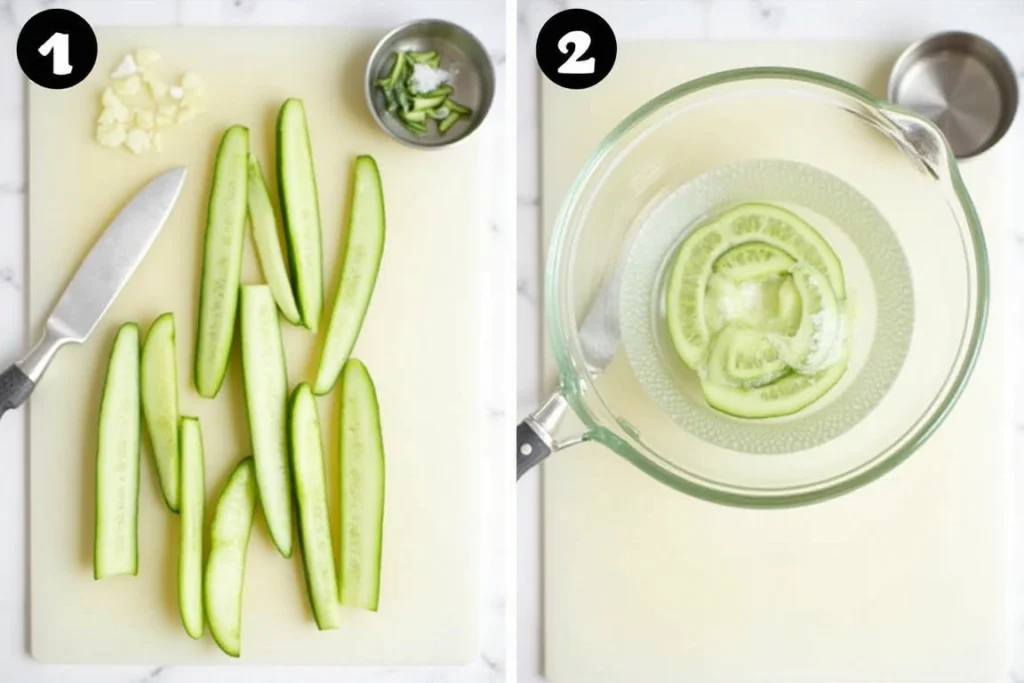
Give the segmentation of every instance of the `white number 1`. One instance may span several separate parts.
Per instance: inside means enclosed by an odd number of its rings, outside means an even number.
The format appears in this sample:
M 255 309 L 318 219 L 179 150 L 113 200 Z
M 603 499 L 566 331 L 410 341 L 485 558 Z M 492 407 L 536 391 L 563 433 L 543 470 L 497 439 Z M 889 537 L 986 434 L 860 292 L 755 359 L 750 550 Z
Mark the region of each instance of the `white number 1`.
M 558 50 L 564 54 L 568 53 L 570 44 L 573 45 L 573 51 L 567 60 L 557 69 L 557 73 L 568 74 L 594 74 L 596 69 L 594 56 L 582 61 L 580 59 L 590 47 L 591 37 L 585 31 L 575 30 L 564 35 L 558 42 Z
M 38 50 L 41 55 L 45 56 L 52 53 L 52 70 L 54 75 L 62 76 L 69 75 L 72 71 L 72 67 L 69 62 L 69 35 L 65 33 L 61 33 L 57 32 L 52 35 Z

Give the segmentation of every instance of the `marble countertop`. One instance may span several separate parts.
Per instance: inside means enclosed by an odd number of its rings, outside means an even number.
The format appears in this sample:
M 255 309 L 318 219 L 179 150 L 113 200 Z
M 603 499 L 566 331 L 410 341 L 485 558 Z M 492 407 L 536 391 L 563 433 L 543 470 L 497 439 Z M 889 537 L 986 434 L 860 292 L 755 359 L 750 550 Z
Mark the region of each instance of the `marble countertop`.
M 540 324 L 543 288 L 541 279 L 539 151 L 539 75 L 534 56 L 535 37 L 546 19 L 563 8 L 586 7 L 608 20 L 619 40 L 850 40 L 912 42 L 930 33 L 949 30 L 964 30 L 982 34 L 1000 46 L 1017 67 L 1020 82 L 1024 79 L 1024 2 L 1011 0 L 676 0 L 669 2 L 658 0 L 592 0 L 583 2 L 559 0 L 519 0 L 518 11 L 517 60 L 518 159 L 517 208 L 518 263 L 517 268 L 517 354 L 518 360 L 517 411 L 519 418 L 531 411 L 552 387 L 543 387 L 539 370 L 544 344 Z M 518 485 L 517 548 L 517 667 L 520 681 L 540 681 L 541 643 L 539 482 L 536 474 L 526 476 Z M 1014 662 L 1005 680 L 1024 683 L 1024 608 L 1015 597 L 1007 597 L 1013 601 Z M 1015 401 L 1015 455 L 1024 447 L 1024 401 Z M 1024 271 L 1024 225 L 1018 220 L 1014 230 L 1015 270 Z M 1024 512 L 1016 506 L 1013 538 L 1024 539 Z M 1015 490 L 1024 486 L 1024 466 L 1014 458 Z M 1016 135 L 1017 159 L 1024 157 L 1019 114 Z M 1013 317 L 1014 330 L 1024 330 L 1020 306 Z M 1018 396 L 1024 387 L 1024 374 L 1012 379 Z M 1024 595 L 1024 574 L 1017 573 L 1017 595 Z M 1024 179 L 1024 163 L 1018 163 L 1014 174 L 1020 184 Z M 1018 199 L 1015 215 L 1024 216 L 1024 207 Z M 1013 555 L 1020 558 L 1023 547 L 1018 543 Z
M 481 286 L 489 303 L 481 342 L 490 353 L 511 355 L 514 350 L 504 339 L 501 299 L 509 299 L 502 283 L 505 259 L 513 248 L 501 203 L 504 113 L 505 11 L 502 0 L 432 0 L 420 1 L 354 0 L 64 0 L 0 0 L 0 51 L 8 57 L 0 62 L 0 359 L 4 366 L 23 355 L 34 331 L 25 329 L 26 131 L 23 77 L 13 56 L 18 30 L 37 11 L 56 5 L 77 11 L 95 26 L 286 25 L 337 25 L 388 28 L 416 18 L 435 17 L 453 20 L 473 31 L 486 45 L 495 64 L 499 86 L 492 112 L 480 134 L 484 136 L 485 168 L 495 169 L 482 180 L 485 216 L 481 219 Z M 4 683 L 56 682 L 81 683 L 168 683 L 306 681 L 361 683 L 495 683 L 505 678 L 505 505 L 502 493 L 507 487 L 503 442 L 507 400 L 498 374 L 485 375 L 482 412 L 482 485 L 492 493 L 482 497 L 482 573 L 480 654 L 470 666 L 456 668 L 350 668 L 162 667 L 79 667 L 39 665 L 27 653 L 27 582 L 25 410 L 7 414 L 0 422 L 0 457 L 5 471 L 0 483 L 0 587 L 0 680 Z

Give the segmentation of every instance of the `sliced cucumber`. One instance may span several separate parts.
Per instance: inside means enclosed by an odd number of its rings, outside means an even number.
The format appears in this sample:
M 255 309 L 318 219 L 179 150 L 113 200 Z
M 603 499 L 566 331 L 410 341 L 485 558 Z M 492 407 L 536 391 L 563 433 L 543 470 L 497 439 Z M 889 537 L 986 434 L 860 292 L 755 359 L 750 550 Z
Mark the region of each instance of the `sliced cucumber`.
M 274 544 L 285 558 L 292 555 L 292 507 L 291 480 L 287 441 L 288 386 L 284 352 L 278 316 L 271 290 L 267 285 L 246 285 L 242 287 L 240 320 L 244 390 L 261 507 Z
M 731 249 L 749 243 L 758 242 L 781 250 L 796 261 L 806 262 L 826 275 L 840 299 L 846 295 L 841 265 L 834 252 L 816 230 L 794 214 L 783 209 L 765 204 L 743 204 L 726 212 L 711 222 L 697 228 L 683 241 L 673 264 L 666 293 L 666 320 L 673 343 L 682 361 L 695 370 L 704 360 L 710 343 L 710 333 L 705 316 L 705 292 L 716 262 Z
M 318 329 L 323 304 L 321 219 L 310 136 L 303 103 L 297 99 L 289 99 L 281 107 L 277 123 L 277 145 L 279 193 L 288 242 L 295 296 L 304 326 L 315 333 Z
M 782 250 L 797 261 L 804 262 L 825 275 L 840 299 L 844 299 L 846 295 L 844 273 L 838 257 L 828 243 L 817 230 L 797 215 L 780 207 L 762 203 L 749 203 L 736 206 L 718 217 L 715 222 L 725 233 L 731 243 L 736 244 L 754 241 L 759 241 Z
M 379 269 L 385 241 L 385 212 L 382 185 L 376 162 L 371 156 L 358 156 L 355 163 L 351 200 L 350 217 L 342 266 L 341 278 L 323 345 L 314 391 L 319 395 L 327 394 L 334 385 L 356 342 L 372 296 Z
M 173 313 L 165 313 L 157 318 L 149 329 L 142 349 L 140 379 L 142 408 L 164 501 L 172 511 L 179 512 L 179 409 L 177 379 L 175 321 Z
M 309 385 L 302 383 L 296 389 L 292 400 L 290 437 L 291 453 L 299 515 L 299 530 L 303 564 L 310 602 L 318 628 L 322 630 L 337 628 L 340 624 L 340 613 L 338 607 L 338 589 L 330 525 L 320 426 L 315 399 Z
M 260 165 L 254 154 L 250 153 L 248 157 L 248 210 L 255 246 L 263 273 L 283 316 L 294 326 L 302 323 L 292 289 L 273 205 Z
M 233 471 L 216 504 L 210 530 L 210 551 L 206 566 L 203 586 L 205 610 L 211 633 L 218 646 L 228 655 L 238 657 L 240 653 L 242 606 L 246 558 L 255 510 L 257 489 L 252 458 L 244 458 Z
M 242 260 L 247 204 L 247 159 L 249 143 L 248 128 L 232 125 L 223 135 L 217 155 L 207 217 L 204 247 L 195 356 L 194 383 L 199 394 L 207 398 L 214 398 L 219 391 L 226 373 L 234 334 Z
M 812 267 L 800 264 L 792 270 L 792 281 L 799 293 L 801 304 L 800 324 L 794 335 L 778 340 L 783 360 L 795 370 L 804 374 L 813 374 L 820 371 L 833 354 L 834 346 L 841 342 L 843 315 L 835 293 L 826 277 Z
M 385 461 L 376 390 L 365 365 L 356 359 L 349 359 L 343 369 L 339 448 L 340 498 L 340 549 L 339 592 L 341 604 L 374 611 L 378 608 L 380 582 L 385 485 Z
M 438 131 L 441 135 L 445 133 L 463 116 L 459 112 L 451 111 L 444 119 L 439 122 L 438 127 Z
M 781 357 L 778 349 L 769 336 L 761 331 L 730 324 L 723 328 L 713 343 L 707 366 L 707 381 L 716 384 L 748 388 L 766 385 L 780 378 L 788 372 L 789 368 Z
M 140 366 L 139 327 L 129 322 L 119 329 L 110 354 L 102 396 L 99 418 L 96 475 L 94 558 L 94 579 L 100 579 L 121 575 L 136 575 L 138 571 L 138 511 L 140 452 Z
M 713 263 L 713 272 L 724 275 L 734 281 L 739 282 L 787 273 L 797 261 L 780 249 L 761 242 L 749 242 L 728 250 Z
M 702 382 L 702 388 L 706 399 L 712 407 L 734 416 L 754 419 L 784 416 L 798 412 L 820 398 L 837 384 L 845 372 L 848 359 L 844 356 L 834 364 L 814 375 L 791 373 L 766 386 L 749 389 L 728 386 L 707 381 Z
M 181 462 L 181 482 L 180 539 L 178 569 L 178 594 L 181 619 L 186 632 L 194 639 L 202 637 L 204 630 L 203 585 L 203 545 L 205 502 L 205 476 L 204 453 L 201 429 L 198 419 L 191 417 L 182 417 L 180 424 Z

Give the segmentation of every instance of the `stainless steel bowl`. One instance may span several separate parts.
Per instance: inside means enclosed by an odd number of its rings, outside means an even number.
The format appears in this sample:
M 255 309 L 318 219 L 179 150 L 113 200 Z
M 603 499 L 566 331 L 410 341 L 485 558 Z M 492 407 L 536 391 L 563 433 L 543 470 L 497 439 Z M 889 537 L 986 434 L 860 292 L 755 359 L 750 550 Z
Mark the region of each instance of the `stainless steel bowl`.
M 967 159 L 978 155 L 994 146 L 1009 130 L 1018 106 L 1018 86 L 1013 66 L 1005 55 L 989 41 L 977 35 L 964 32 L 947 32 L 928 37 L 908 47 L 893 66 L 888 87 L 888 97 L 891 101 L 916 111 L 932 120 L 943 132 L 958 159 Z
M 465 139 L 479 127 L 489 112 L 495 92 L 495 75 L 493 65 L 482 43 L 469 31 L 453 23 L 435 19 L 426 19 L 411 22 L 394 29 L 380 40 L 370 57 L 366 72 L 365 87 L 367 102 L 373 116 L 383 130 L 396 140 L 411 147 L 431 149 L 446 146 Z M 473 110 L 468 119 L 459 121 L 444 135 L 438 135 L 435 126 L 430 126 L 427 133 L 419 137 L 405 128 L 397 118 L 388 112 L 383 94 L 376 84 L 378 80 L 388 76 L 395 51 L 424 51 L 435 50 L 441 55 L 441 67 L 453 73 L 449 84 L 453 87 L 453 98 Z

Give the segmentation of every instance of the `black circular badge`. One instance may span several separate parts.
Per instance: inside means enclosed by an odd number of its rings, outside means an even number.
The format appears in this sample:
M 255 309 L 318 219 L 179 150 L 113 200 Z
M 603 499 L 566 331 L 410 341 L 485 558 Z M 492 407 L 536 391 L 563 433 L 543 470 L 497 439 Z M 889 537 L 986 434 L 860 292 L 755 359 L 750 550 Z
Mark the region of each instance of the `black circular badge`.
M 49 9 L 32 16 L 23 27 L 17 40 L 17 56 L 22 70 L 32 82 L 49 89 L 65 89 L 80 83 L 88 76 L 96 63 L 98 51 L 96 35 L 87 21 L 73 11 L 62 9 Z
M 569 9 L 557 13 L 548 20 L 539 32 L 536 45 L 536 57 L 539 66 L 548 79 L 560 86 L 572 89 L 586 89 L 602 81 L 611 71 L 617 56 L 617 43 L 613 30 L 605 20 L 595 13 L 584 9 Z

